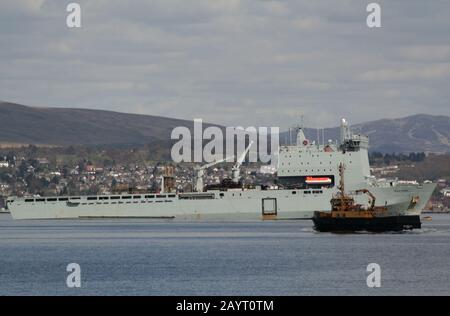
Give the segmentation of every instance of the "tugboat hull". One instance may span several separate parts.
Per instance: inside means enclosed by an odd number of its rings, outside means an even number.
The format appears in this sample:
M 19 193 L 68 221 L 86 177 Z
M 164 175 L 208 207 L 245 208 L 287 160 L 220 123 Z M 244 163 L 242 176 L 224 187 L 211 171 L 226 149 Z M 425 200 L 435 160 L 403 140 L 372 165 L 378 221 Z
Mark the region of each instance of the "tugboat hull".
M 322 232 L 348 232 L 363 231 L 376 232 L 397 231 L 408 230 L 417 228 L 421 228 L 421 224 L 420 217 L 415 215 L 409 216 L 392 216 L 369 218 L 356 218 L 334 217 L 324 217 L 320 216 L 316 213 L 313 218 L 313 221 L 315 226 L 315 230 Z

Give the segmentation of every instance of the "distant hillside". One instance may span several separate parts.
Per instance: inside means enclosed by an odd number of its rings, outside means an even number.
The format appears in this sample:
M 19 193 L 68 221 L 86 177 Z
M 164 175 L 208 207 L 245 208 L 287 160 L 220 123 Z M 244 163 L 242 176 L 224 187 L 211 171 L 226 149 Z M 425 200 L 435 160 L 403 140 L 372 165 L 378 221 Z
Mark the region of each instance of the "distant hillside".
M 436 116 L 421 114 L 395 119 L 384 119 L 358 124 L 352 126 L 353 130 L 368 136 L 370 140 L 370 150 L 384 153 L 417 152 L 428 152 L 441 153 L 450 152 L 450 116 Z M 325 139 L 339 139 L 339 127 L 333 128 L 325 129 Z M 314 140 L 317 139 L 317 129 L 306 129 L 307 136 Z
M 172 129 L 177 126 L 183 126 L 192 127 L 192 121 L 182 120 L 156 116 L 121 113 L 112 111 L 64 108 L 44 108 L 32 107 L 6 102 L 0 102 L 0 144 L 10 144 L 70 145 L 132 145 L 158 143 L 168 143 Z M 353 128 L 369 136 L 372 151 L 391 152 L 450 152 L 450 116 L 413 115 L 408 117 L 397 119 L 384 119 L 355 125 Z M 339 127 L 325 129 L 325 139 L 339 139 Z M 317 134 L 316 129 L 306 129 L 307 136 L 316 140 Z M 285 140 L 285 135 L 281 135 L 281 143 Z
M 398 119 L 386 119 L 355 125 L 359 128 L 363 134 L 368 135 L 376 150 L 383 152 L 411 152 L 415 151 L 436 152 L 450 152 L 450 116 L 435 116 L 420 114 Z
M 30 107 L 17 104 L 1 102 L 0 107 L 0 143 L 12 143 L 62 145 L 77 145 L 81 144 L 96 145 L 147 144 L 160 141 L 167 141 L 173 128 L 177 126 L 191 126 L 193 122 L 156 116 L 121 113 L 111 111 L 65 108 L 50 108 Z

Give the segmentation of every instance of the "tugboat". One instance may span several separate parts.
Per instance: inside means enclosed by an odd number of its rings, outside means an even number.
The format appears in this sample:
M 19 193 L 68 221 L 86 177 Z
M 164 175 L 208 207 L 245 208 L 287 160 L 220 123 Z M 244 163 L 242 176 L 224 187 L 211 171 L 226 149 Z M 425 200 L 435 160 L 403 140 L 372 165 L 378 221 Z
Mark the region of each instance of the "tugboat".
M 350 195 L 346 194 L 344 183 L 344 171 L 345 167 L 343 163 L 339 164 L 340 183 L 338 187 L 339 191 L 335 194 L 331 200 L 331 212 L 319 211 L 314 212 L 313 219 L 315 230 L 322 232 L 354 232 L 359 231 L 380 232 L 410 230 L 416 228 L 421 228 L 420 217 L 415 215 L 406 216 L 404 215 L 390 216 L 386 206 L 375 206 L 375 196 L 367 189 L 354 190 L 354 194 L 367 194 L 369 197 L 369 206 L 365 207 L 360 204 L 355 204 L 354 198 Z

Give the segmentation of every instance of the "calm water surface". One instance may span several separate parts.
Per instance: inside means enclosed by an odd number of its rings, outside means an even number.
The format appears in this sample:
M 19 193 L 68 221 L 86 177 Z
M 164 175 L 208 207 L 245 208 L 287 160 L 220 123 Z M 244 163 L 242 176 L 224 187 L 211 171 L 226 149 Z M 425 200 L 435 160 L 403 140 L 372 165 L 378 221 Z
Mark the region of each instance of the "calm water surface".
M 450 215 L 433 215 L 433 221 L 425 221 L 421 230 L 403 233 L 371 234 L 367 233 L 339 235 L 314 232 L 311 221 L 245 222 L 236 223 L 155 221 L 142 219 L 102 220 L 13 221 L 9 214 L 0 214 L 0 295 L 336 295 L 450 295 Z M 66 286 L 66 265 L 72 262 L 81 264 L 81 288 L 71 289 Z M 381 288 L 368 288 L 366 284 L 366 267 L 373 261 L 381 266 Z

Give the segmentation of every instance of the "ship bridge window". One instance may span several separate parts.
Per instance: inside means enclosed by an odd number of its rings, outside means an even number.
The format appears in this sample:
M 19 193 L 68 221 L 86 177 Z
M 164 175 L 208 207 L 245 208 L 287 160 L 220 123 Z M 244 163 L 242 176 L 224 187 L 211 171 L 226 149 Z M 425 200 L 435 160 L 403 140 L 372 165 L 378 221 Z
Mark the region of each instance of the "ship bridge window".
M 68 198 L 66 197 L 62 197 L 57 199 L 59 200 L 57 201 L 68 201 Z
M 131 196 L 122 196 L 122 199 L 131 199 Z
M 312 193 L 315 194 L 321 194 L 324 192 L 321 190 L 313 190 Z
M 25 202 L 34 202 L 34 199 L 25 199 Z
M 79 200 L 82 198 L 78 197 L 70 197 L 71 200 Z
M 296 191 L 292 191 L 292 194 L 296 194 L 297 192 Z
M 158 195 L 155 197 L 160 198 L 166 198 L 166 195 Z
M 140 195 L 137 195 L 133 196 L 133 199 L 139 199 L 142 197 Z
M 87 200 L 97 200 L 97 197 L 87 197 Z
M 174 194 L 169 194 L 168 197 L 170 198 L 174 198 L 177 196 Z
M 311 194 L 311 191 L 304 191 L 304 194 Z
M 120 199 L 120 196 L 111 196 L 110 198 L 111 200 L 115 200 Z
M 153 198 L 156 196 L 152 195 L 145 195 L 145 198 Z
M 46 200 L 43 198 L 38 198 L 40 199 L 36 199 L 36 202 L 43 202 Z
M 100 195 L 99 200 L 106 200 L 110 198 L 107 196 L 101 196 Z
M 49 202 L 52 202 L 57 201 L 57 198 L 47 198 L 48 203 Z

